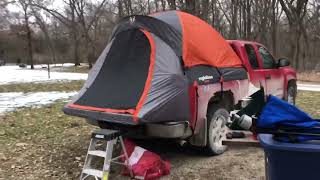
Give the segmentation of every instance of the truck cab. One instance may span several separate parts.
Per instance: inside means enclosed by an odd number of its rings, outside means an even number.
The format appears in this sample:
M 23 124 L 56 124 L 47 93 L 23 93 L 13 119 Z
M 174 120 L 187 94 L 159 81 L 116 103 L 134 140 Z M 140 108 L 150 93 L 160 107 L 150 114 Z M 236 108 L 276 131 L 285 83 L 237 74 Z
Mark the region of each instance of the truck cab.
M 248 72 L 249 77 L 251 82 L 256 86 L 262 86 L 265 90 L 265 94 L 269 95 L 270 94 L 286 100 L 293 104 L 295 103 L 296 92 L 296 73 L 294 69 L 289 66 L 289 62 L 287 59 L 283 58 L 276 60 L 272 54 L 268 50 L 268 49 L 261 44 L 256 42 L 249 41 L 233 40 L 229 40 L 228 42 L 240 58 Z

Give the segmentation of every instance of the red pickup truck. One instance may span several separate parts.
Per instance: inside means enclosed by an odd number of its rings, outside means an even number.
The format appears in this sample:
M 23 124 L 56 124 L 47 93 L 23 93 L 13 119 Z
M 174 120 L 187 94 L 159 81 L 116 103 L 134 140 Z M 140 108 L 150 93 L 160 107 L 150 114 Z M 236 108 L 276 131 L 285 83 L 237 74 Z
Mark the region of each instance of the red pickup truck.
M 218 154 L 223 153 L 227 147 L 222 145 L 222 140 L 224 133 L 225 125 L 230 111 L 234 110 L 235 107 L 240 106 L 242 100 L 252 93 L 252 87 L 263 87 L 265 91 L 265 94 L 270 94 L 286 100 L 294 105 L 297 92 L 296 77 L 296 71 L 289 66 L 289 61 L 283 57 L 278 60 L 275 60 L 271 53 L 261 44 L 254 42 L 238 40 L 227 40 L 233 49 L 240 58 L 248 73 L 249 78 L 246 80 L 238 80 L 226 82 L 218 84 L 201 85 L 197 87 L 198 97 L 198 103 L 197 122 L 191 124 L 194 129 L 193 135 L 189 140 L 190 143 L 197 146 L 203 146 L 208 150 L 210 154 Z
M 293 104 L 295 103 L 296 93 L 297 93 L 296 76 L 296 71 L 289 66 L 289 61 L 284 58 L 276 60 L 263 45 L 255 42 L 236 40 L 227 40 L 232 48 L 240 58 L 248 75 L 248 79 L 226 81 L 219 83 L 197 84 L 195 88 L 197 94 L 194 98 L 196 106 L 194 110 L 196 117 L 189 120 L 177 122 L 176 121 L 159 123 L 148 123 L 143 126 L 121 126 L 121 129 L 126 129 L 130 132 L 135 132 L 133 136 L 137 138 L 137 134 L 141 135 L 139 138 L 151 137 L 156 138 L 179 139 L 187 140 L 190 144 L 204 148 L 210 154 L 221 154 L 226 150 L 226 146 L 222 145 L 223 136 L 225 135 L 226 123 L 229 117 L 229 112 L 235 109 L 241 108 L 241 102 L 262 86 L 265 90 L 265 94 L 272 94 L 288 101 Z M 96 119 L 87 118 L 87 121 L 91 124 L 105 128 L 118 129 L 120 125 L 99 121 Z M 141 133 L 136 133 L 138 131 Z
M 91 70 L 87 81 L 77 96 L 64 107 L 65 114 L 87 118 L 88 122 L 102 128 L 123 130 L 128 132 L 128 136 L 136 138 L 145 137 L 187 140 L 192 145 L 203 147 L 211 154 L 220 154 L 224 152 L 226 147 L 222 145 L 222 139 L 230 111 L 240 108 L 244 100 L 262 86 L 266 90 L 265 94 L 271 94 L 287 100 L 291 103 L 295 103 L 296 91 L 296 72 L 289 67 L 289 61 L 283 58 L 276 61 L 263 45 L 253 42 L 233 40 L 227 41 L 207 23 L 196 17 L 180 11 L 168 11 L 145 16 L 137 15 L 124 18 L 115 28 L 108 44 Z
M 196 122 L 189 123 L 194 130 L 191 137 L 187 140 L 193 145 L 204 147 L 211 154 L 221 154 L 226 150 L 226 146 L 222 145 L 222 141 L 227 120 L 229 116 L 229 112 L 242 105 L 241 102 L 257 88 L 263 87 L 266 95 L 270 94 L 286 100 L 294 105 L 297 92 L 296 77 L 296 71 L 289 66 L 289 61 L 283 57 L 278 60 L 275 60 L 271 53 L 261 44 L 254 42 L 238 40 L 228 40 L 229 44 L 240 58 L 248 74 L 248 79 L 242 80 L 235 80 L 218 84 L 198 85 L 197 88 L 198 97 L 197 118 Z

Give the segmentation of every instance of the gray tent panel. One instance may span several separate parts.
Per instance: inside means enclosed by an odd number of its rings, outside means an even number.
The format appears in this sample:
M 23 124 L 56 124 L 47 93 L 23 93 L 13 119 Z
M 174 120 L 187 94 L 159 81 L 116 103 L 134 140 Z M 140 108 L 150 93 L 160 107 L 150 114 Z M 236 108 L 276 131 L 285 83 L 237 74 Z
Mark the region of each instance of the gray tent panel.
M 151 86 L 146 99 L 138 115 L 141 120 L 146 120 L 150 122 L 171 121 L 185 121 L 189 119 L 190 115 L 189 101 L 188 90 L 188 81 L 186 77 L 183 72 L 182 67 L 177 56 L 170 46 L 169 46 L 157 36 L 151 33 L 154 41 L 156 51 L 155 58 L 154 71 L 152 77 Z M 185 106 L 177 106 L 177 104 L 183 105 Z
M 154 17 L 163 21 L 167 23 L 173 27 L 177 30 L 182 34 L 182 28 L 181 26 L 179 17 L 177 13 L 175 12 L 177 11 L 168 11 L 165 13 L 156 13 L 151 16 Z
M 92 84 L 95 80 L 99 73 L 103 64 L 106 59 L 105 58 L 110 50 L 110 47 L 111 49 L 113 42 L 113 38 L 108 44 L 101 54 L 97 60 L 95 64 L 90 71 L 88 75 L 88 77 L 84 85 L 77 95 L 73 97 L 72 101 L 69 103 L 75 103 L 86 91 Z

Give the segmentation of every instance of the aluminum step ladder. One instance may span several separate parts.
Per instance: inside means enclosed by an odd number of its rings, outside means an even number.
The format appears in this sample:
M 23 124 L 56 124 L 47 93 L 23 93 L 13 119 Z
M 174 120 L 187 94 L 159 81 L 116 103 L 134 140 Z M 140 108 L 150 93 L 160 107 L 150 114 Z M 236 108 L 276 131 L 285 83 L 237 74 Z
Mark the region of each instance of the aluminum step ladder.
M 126 151 L 122 137 L 123 133 L 119 131 L 106 129 L 100 129 L 92 132 L 91 138 L 84 165 L 80 178 L 80 180 L 84 180 L 90 178 L 90 177 L 95 179 L 108 180 L 110 169 L 111 163 L 114 163 L 126 166 L 130 173 L 131 178 L 133 178 L 133 174 L 130 166 L 129 165 L 128 155 Z M 104 158 L 102 170 L 100 169 L 96 169 L 92 167 L 92 162 L 94 157 Z M 120 142 L 121 147 L 123 154 L 116 157 L 112 157 L 113 149 L 114 145 Z M 105 148 L 101 147 L 103 142 L 107 142 Z M 120 158 L 125 158 L 125 162 L 120 162 Z

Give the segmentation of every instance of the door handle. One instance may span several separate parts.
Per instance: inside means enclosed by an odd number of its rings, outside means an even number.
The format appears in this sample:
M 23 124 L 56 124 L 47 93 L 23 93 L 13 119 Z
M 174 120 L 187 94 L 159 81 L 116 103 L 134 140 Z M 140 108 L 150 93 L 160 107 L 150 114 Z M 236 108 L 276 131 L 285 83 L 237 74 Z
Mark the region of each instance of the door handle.
M 271 79 L 271 75 L 266 75 L 266 79 Z

